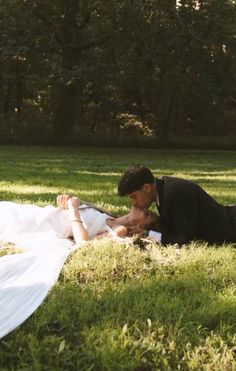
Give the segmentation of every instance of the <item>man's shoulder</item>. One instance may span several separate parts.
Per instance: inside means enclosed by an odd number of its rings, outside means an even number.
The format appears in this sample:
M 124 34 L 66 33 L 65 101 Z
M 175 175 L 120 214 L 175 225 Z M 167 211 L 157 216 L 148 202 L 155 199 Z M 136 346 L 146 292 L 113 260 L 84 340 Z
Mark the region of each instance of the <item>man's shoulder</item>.
M 199 189 L 201 188 L 198 184 L 190 180 L 182 178 L 170 176 L 163 176 L 159 178 L 163 181 L 163 186 L 165 190 L 183 190 L 189 189 L 189 190 L 198 188 Z
M 168 183 L 173 184 L 171 183 L 186 184 L 197 184 L 192 181 L 184 178 L 183 178 L 171 176 L 169 176 L 163 175 L 165 176 L 161 176 L 160 179 L 164 181 L 164 183 Z

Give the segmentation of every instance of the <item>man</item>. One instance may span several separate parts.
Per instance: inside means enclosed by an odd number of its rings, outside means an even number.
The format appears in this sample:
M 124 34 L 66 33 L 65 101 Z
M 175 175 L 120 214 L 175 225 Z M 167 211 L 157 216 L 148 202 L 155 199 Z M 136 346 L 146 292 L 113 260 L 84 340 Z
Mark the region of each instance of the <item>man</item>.
M 187 243 L 193 240 L 200 240 L 215 244 L 221 244 L 225 242 L 236 242 L 236 206 L 223 206 L 218 203 L 198 185 L 190 181 L 174 177 L 164 176 L 159 179 L 155 179 L 151 171 L 147 168 L 141 165 L 136 165 L 125 172 L 121 178 L 118 187 L 118 192 L 120 196 L 129 196 L 134 206 L 141 208 L 148 208 L 153 202 L 156 203 L 160 216 L 162 228 L 161 233 L 153 237 L 164 245 L 176 243 L 180 245 Z

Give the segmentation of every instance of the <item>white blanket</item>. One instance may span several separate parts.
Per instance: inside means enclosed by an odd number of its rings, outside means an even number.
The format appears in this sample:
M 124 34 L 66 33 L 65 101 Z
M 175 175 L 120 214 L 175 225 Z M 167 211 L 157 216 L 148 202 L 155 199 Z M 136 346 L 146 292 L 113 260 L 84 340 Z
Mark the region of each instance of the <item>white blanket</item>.
M 24 252 L 12 255 L 7 255 L 0 258 L 0 338 L 6 335 L 26 320 L 38 307 L 43 301 L 51 288 L 57 280 L 64 263 L 74 246 L 71 240 L 60 234 L 64 226 L 63 219 L 60 211 L 55 212 L 56 208 L 40 208 L 35 206 L 30 210 L 30 205 L 24 206 L 11 203 L 0 202 L 0 240 L 13 242 L 18 247 L 24 249 Z M 31 217 L 34 213 L 35 220 Z M 25 210 L 25 219 L 23 217 Z

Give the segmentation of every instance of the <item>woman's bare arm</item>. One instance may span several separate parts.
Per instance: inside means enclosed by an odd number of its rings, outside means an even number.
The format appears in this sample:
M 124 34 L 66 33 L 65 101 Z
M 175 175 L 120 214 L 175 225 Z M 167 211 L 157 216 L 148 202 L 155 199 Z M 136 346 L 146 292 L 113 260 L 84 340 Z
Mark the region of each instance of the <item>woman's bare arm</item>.
M 67 209 L 68 207 L 69 213 L 69 219 L 71 224 L 72 234 L 73 237 L 76 243 L 80 243 L 81 241 L 85 241 L 89 240 L 89 236 L 87 231 L 82 222 L 79 209 L 80 204 L 80 200 L 76 197 L 71 197 L 71 196 L 67 194 L 62 194 L 64 195 L 59 195 L 57 198 L 57 205 L 62 208 Z
M 89 237 L 88 232 L 84 226 L 82 221 L 81 218 L 79 208 L 80 204 L 80 200 L 75 197 L 71 197 L 67 202 L 68 207 L 69 211 L 69 216 L 72 230 L 72 234 L 76 243 L 89 240 Z

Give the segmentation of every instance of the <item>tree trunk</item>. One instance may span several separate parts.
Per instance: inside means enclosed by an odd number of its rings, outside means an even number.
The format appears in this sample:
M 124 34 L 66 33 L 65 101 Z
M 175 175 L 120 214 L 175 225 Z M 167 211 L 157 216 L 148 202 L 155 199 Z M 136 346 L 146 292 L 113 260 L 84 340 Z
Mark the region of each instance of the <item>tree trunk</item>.
M 169 92 L 168 96 L 166 96 L 163 103 L 164 103 L 164 112 L 161 116 L 157 133 L 158 140 L 159 140 L 161 145 L 164 146 L 168 145 L 172 126 L 174 117 L 177 111 L 178 99 L 178 93 L 176 89 L 174 90 L 173 88 L 172 92 Z
M 66 144 L 67 135 L 71 132 L 75 123 L 76 119 L 76 108 L 77 88 L 75 84 L 72 84 L 68 86 L 64 83 L 59 90 L 59 96 L 58 103 L 56 108 L 55 117 L 55 127 L 54 138 L 56 143 L 62 144 Z
M 16 113 L 19 114 L 21 113 L 23 102 L 23 90 L 24 86 L 23 79 L 23 75 L 20 70 L 20 67 L 17 71 L 15 79 L 15 105 Z
M 8 78 L 7 87 L 6 93 L 4 97 L 3 110 L 4 116 L 8 116 L 7 115 L 11 110 L 12 93 L 12 82 L 11 78 Z
M 73 67 L 77 64 L 78 54 L 74 49 L 74 45 L 76 44 L 77 32 L 76 19 L 78 8 L 78 0 L 64 0 L 64 19 L 62 27 L 62 38 L 63 42 L 62 59 L 63 70 L 66 71 L 66 76 L 63 76 L 61 84 L 58 90 L 58 99 L 55 111 L 54 139 L 56 143 L 65 144 L 67 136 L 72 130 L 76 121 L 76 113 L 77 91 L 76 81 L 73 77 Z

